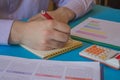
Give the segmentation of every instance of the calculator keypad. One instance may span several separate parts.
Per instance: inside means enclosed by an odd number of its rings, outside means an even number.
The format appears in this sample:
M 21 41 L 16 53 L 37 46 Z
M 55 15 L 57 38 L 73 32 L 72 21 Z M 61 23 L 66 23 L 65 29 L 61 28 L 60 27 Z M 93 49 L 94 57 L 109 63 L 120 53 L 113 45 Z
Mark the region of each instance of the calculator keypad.
M 101 46 L 95 45 L 94 45 L 90 47 L 85 50 L 85 54 L 86 53 L 89 55 L 93 56 L 102 60 L 106 60 L 109 59 L 117 54 L 115 51 Z

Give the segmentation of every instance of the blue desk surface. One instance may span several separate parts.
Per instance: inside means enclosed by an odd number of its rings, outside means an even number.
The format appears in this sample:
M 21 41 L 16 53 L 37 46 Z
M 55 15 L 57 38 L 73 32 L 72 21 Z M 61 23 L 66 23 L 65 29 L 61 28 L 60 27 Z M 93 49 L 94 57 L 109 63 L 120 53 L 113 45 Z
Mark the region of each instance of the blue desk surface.
M 120 10 L 110 8 L 97 5 L 93 8 L 93 10 L 91 11 L 83 17 L 74 21 L 70 23 L 70 26 L 73 27 L 78 24 L 82 21 L 89 17 L 92 17 L 102 19 L 109 20 L 113 21 L 120 22 Z M 0 55 L 3 55 L 14 56 L 27 58 L 36 59 L 40 59 L 39 57 L 26 50 L 25 49 L 20 47 L 21 46 L 0 46 Z M 66 53 L 55 57 L 50 59 L 50 60 L 54 60 L 69 61 L 92 61 L 90 60 L 79 56 L 79 51 L 80 51 L 93 44 L 88 43 L 84 42 L 83 42 L 83 46 L 81 47 Z M 103 74 L 102 72 L 104 80 L 120 80 L 120 70 L 116 70 L 106 66 L 102 64 L 101 66 L 103 67 Z

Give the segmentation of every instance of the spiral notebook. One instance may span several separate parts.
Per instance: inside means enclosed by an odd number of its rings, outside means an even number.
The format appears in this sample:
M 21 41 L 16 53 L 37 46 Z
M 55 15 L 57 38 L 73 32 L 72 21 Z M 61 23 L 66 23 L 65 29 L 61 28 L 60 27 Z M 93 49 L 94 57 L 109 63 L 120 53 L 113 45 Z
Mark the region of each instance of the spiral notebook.
M 51 50 L 49 51 L 40 51 L 28 48 L 27 46 L 23 45 L 21 45 L 21 46 L 34 54 L 39 56 L 40 57 L 44 59 L 46 59 L 59 55 L 71 50 L 79 47 L 82 46 L 82 42 L 71 39 L 67 42 L 69 43 L 66 43 L 66 44 L 63 48 Z

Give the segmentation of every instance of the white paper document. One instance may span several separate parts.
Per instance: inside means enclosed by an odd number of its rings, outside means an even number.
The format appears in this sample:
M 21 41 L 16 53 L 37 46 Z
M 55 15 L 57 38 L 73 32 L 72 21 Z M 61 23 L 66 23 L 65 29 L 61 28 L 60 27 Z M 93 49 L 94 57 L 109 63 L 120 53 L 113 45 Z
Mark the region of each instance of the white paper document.
M 100 42 L 107 44 L 109 44 L 115 46 L 120 47 L 120 24 L 119 22 L 115 22 L 111 21 L 98 19 L 94 18 L 89 18 L 87 19 L 81 23 L 79 24 L 71 30 L 71 35 L 86 39 L 89 39 L 86 41 L 90 40 Z
M 60 61 L 41 60 L 35 59 L 30 59 L 14 57 L 6 56 L 0 56 L 0 80 L 101 80 L 101 77 L 100 66 L 99 62 L 80 62 Z

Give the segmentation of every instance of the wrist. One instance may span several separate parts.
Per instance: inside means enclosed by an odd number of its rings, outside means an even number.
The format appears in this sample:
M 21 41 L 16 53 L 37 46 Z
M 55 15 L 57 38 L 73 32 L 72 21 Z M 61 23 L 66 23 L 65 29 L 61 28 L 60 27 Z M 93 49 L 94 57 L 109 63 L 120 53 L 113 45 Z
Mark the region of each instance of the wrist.
M 58 10 L 52 11 L 48 11 L 48 13 L 51 17 L 52 15 L 52 19 L 53 17 L 54 19 L 59 21 L 62 22 L 67 23 L 71 20 L 74 19 L 75 15 L 75 13 L 69 9 L 65 7 L 61 7 L 61 8 L 56 9 Z
M 55 11 L 59 13 L 59 16 L 60 14 L 62 18 L 65 19 L 67 20 L 65 21 L 69 21 L 73 19 L 74 19 L 75 15 L 75 13 L 71 10 L 65 7 L 60 7 L 62 8 L 59 8 Z
M 10 32 L 9 40 L 9 44 L 20 44 L 22 39 L 23 33 L 24 35 L 25 22 L 18 21 L 14 21 Z

